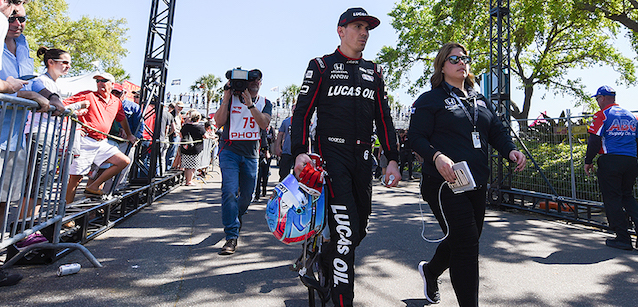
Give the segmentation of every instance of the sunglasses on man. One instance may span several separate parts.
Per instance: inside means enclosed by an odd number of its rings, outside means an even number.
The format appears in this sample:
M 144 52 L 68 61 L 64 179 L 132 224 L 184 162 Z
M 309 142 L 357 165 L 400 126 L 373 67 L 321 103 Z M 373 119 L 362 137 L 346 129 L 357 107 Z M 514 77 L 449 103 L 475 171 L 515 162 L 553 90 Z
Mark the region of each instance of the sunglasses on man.
M 8 18 L 8 23 L 12 23 L 16 21 L 17 19 L 19 22 L 20 23 L 24 23 L 26 20 L 27 19 L 26 16 L 13 16 Z
M 96 79 L 96 83 L 105 83 L 110 81 L 106 79 Z
M 451 55 L 453 56 L 449 56 L 447 59 L 450 63 L 454 65 L 458 63 L 460 62 L 458 61 L 462 61 L 466 64 L 470 64 L 472 61 L 472 60 L 470 56 L 462 55 L 464 56 Z

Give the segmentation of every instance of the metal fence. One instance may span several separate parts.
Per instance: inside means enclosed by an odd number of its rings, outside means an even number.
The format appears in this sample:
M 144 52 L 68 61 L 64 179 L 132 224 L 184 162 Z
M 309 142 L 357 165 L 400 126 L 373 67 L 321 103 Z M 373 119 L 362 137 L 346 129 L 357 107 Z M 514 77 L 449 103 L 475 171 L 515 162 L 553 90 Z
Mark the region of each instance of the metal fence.
M 538 169 L 532 165 L 522 172 L 514 173 L 512 186 L 517 188 L 539 192 L 553 194 L 552 186 L 559 196 L 595 201 L 602 201 L 598 188 L 596 176 L 586 176 L 584 169 L 584 159 L 588 140 L 587 128 L 592 116 L 577 116 L 573 117 L 567 112 L 567 116 L 558 118 L 547 118 L 540 120 L 517 120 L 518 134 L 538 165 Z M 522 130 L 521 127 L 526 123 L 533 123 Z M 541 170 L 549 182 L 549 184 L 542 177 Z
M 587 129 L 592 119 L 592 115 L 578 116 L 571 116 L 570 111 L 566 110 L 564 117 L 520 120 L 512 121 L 512 132 L 516 138 L 518 147 L 527 149 L 528 159 L 528 166 L 524 171 L 513 173 L 508 171 L 510 178 L 505 178 L 503 185 L 505 189 L 498 191 L 492 191 L 492 202 L 500 197 L 500 205 L 537 212 L 604 228 L 607 226 L 597 179 L 595 175 L 587 176 L 584 171 L 584 160 L 586 152 L 588 137 Z M 493 178 L 497 178 L 497 169 L 496 164 L 492 163 Z M 634 188 L 634 195 L 638 195 L 638 189 Z
M 24 256 L 39 250 L 64 248 L 81 250 L 94 266 L 101 267 L 101 265 L 82 245 L 74 243 L 60 243 L 60 233 L 62 221 L 65 215 L 65 195 L 69 177 L 68 170 L 74 152 L 73 148 L 76 132 L 76 124 L 69 115 L 70 111 L 66 110 L 63 116 L 52 116 L 55 108 L 47 113 L 37 113 L 38 104 L 32 101 L 7 95 L 0 94 L 0 119 L 4 122 L 0 134 L 0 180 L 2 191 L 0 202 L 0 250 L 10 247 L 15 247 L 19 253 L 9 261 L 5 262 L 4 266 L 9 266 Z M 39 238 L 39 243 L 20 247 L 20 242 L 26 239 L 31 239 L 40 234 L 35 232 L 41 232 L 46 241 Z

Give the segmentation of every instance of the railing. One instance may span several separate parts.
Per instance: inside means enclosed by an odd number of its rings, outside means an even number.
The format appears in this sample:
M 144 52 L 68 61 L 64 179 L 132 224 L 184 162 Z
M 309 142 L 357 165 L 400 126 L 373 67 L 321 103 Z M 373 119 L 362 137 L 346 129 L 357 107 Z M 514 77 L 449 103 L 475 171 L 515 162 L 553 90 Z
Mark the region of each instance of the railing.
M 3 267 L 8 267 L 34 250 L 51 249 L 80 249 L 96 268 L 102 266 L 85 247 L 76 243 L 60 243 L 60 232 L 66 211 L 65 196 L 69 176 L 68 169 L 74 152 L 73 148 L 76 132 L 76 122 L 72 120 L 71 112 L 67 110 L 60 116 L 53 116 L 54 108 L 47 113 L 37 113 L 38 106 L 36 102 L 7 95 L 0 94 L 0 118 L 4 122 L 0 134 L 0 180 L 2 191 L 0 207 L 0 250 L 12 246 L 39 231 L 44 234 L 48 242 L 29 245 L 20 249 L 18 254 L 5 263 Z
M 599 190 L 598 181 L 595 175 L 587 176 L 584 171 L 584 161 L 588 137 L 587 128 L 591 121 L 592 116 L 572 116 L 567 109 L 565 117 L 521 120 L 512 123 L 512 134 L 517 137 L 517 145 L 527 151 L 528 159 L 528 166 L 524 171 L 515 173 L 510 172 L 510 177 L 505 179 L 500 190 L 491 189 L 490 196 L 492 203 L 500 199 L 500 205 L 539 213 L 603 228 L 608 227 L 604 213 L 601 194 Z M 496 178 L 496 164 L 492 163 L 493 178 Z M 634 195 L 638 195 L 638 189 L 634 188 Z M 522 127 L 528 123 L 534 123 L 533 125 Z

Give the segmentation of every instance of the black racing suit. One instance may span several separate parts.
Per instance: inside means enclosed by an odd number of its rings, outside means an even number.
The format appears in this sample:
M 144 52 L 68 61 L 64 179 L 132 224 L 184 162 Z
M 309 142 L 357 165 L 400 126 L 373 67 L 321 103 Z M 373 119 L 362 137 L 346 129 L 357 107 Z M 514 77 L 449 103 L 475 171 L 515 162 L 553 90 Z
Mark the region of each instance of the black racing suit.
M 333 271 L 329 274 L 332 278 L 332 299 L 336 306 L 351 306 L 353 298 L 354 264 L 354 250 L 365 236 L 368 219 L 371 212 L 372 147 L 373 121 L 376 125 L 377 134 L 389 160 L 398 161 L 397 142 L 393 124 L 389 111 L 381 67 L 370 61 L 347 58 L 338 49 L 332 54 L 311 60 L 307 69 L 292 119 L 291 143 L 293 157 L 308 151 L 311 119 L 315 110 L 317 111 L 316 146 L 318 152 L 325 161 L 325 167 L 331 180 L 329 184 L 330 203 L 328 224 L 330 228 L 331 241 L 323 247 L 324 263 Z

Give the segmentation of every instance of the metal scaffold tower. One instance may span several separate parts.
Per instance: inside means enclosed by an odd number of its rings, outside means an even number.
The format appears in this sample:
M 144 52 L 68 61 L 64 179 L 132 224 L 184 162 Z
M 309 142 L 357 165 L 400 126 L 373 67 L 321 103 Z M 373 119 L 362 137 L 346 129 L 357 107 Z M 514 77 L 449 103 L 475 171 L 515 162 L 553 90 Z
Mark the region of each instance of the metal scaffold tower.
M 490 74 L 489 78 L 490 82 L 490 100 L 502 122 L 509 126 L 511 125 L 510 114 L 510 18 L 510 4 L 509 0 L 490 0 Z M 499 154 L 491 158 L 490 163 L 497 163 L 497 171 L 496 178 L 492 178 L 492 183 L 491 190 L 495 190 L 501 189 L 504 185 L 511 186 L 511 182 L 507 185 L 504 181 L 505 177 L 510 181 L 513 176 L 504 176 L 505 170 L 511 175 L 512 169 L 507 166 L 502 156 Z M 500 193 L 498 193 L 497 203 L 501 203 Z M 491 197 L 492 202 L 496 200 Z
M 165 92 L 169 62 L 170 47 L 173 25 L 175 6 L 175 0 L 152 0 L 149 23 L 140 96 L 144 117 L 153 116 L 159 119 L 162 115 L 163 109 L 162 102 Z M 156 119 L 153 134 L 153 139 L 150 146 L 150 165 L 144 167 L 142 157 L 147 153 L 137 151 L 136 158 L 133 163 L 136 164 L 132 171 L 130 181 L 132 183 L 150 183 L 156 176 L 161 174 L 156 173 L 157 168 L 160 145 L 159 141 L 161 121 Z M 155 108 L 148 111 L 150 104 Z M 139 169 L 146 169 L 146 172 L 140 172 Z
M 527 157 L 528 161 L 532 163 L 534 171 L 546 184 L 551 193 L 515 188 L 513 184 L 514 168 L 498 153 L 492 149 L 489 162 L 491 171 L 488 199 L 489 204 L 534 212 L 601 228 L 607 228 L 608 224 L 603 221 L 603 205 L 599 202 L 561 196 L 552 185 L 528 149 L 518 133 L 511 127 L 510 68 L 511 41 L 510 0 L 490 0 L 490 74 L 487 78 L 489 89 L 490 102 L 500 119 L 518 141 L 520 147 Z

